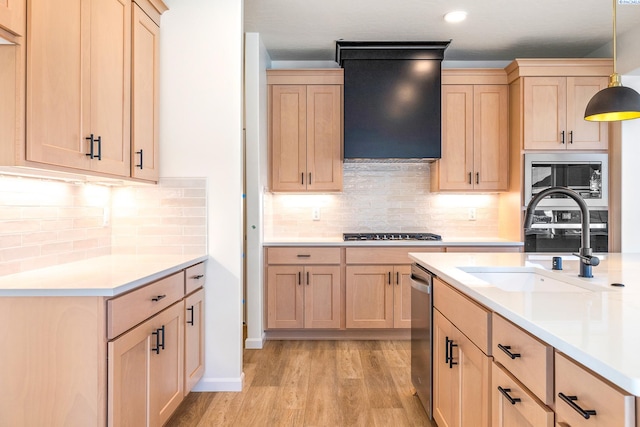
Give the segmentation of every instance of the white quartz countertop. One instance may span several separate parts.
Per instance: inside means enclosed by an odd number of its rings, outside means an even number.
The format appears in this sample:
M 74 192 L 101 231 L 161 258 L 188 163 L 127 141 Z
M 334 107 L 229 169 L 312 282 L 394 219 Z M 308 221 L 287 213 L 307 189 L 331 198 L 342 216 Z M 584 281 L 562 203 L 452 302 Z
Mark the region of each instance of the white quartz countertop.
M 410 246 L 441 247 L 450 246 L 481 246 L 485 247 L 490 246 L 500 247 L 509 246 L 523 246 L 523 242 L 494 238 L 445 238 L 441 241 L 399 240 L 374 240 L 352 241 L 345 241 L 341 236 L 333 238 L 290 238 L 274 239 L 264 242 L 263 246 L 267 247 L 288 246 L 335 246 L 348 247 L 373 246 L 377 247 Z
M 409 253 L 410 257 L 448 283 L 490 309 L 511 321 L 628 392 L 640 397 L 640 274 L 640 254 L 611 254 L 599 255 L 602 264 L 593 268 L 594 279 L 578 278 L 579 264 L 577 258 L 563 253 L 563 271 L 551 271 L 551 259 L 554 254 L 508 253 Z M 508 270 L 527 266 L 533 269 L 544 269 L 546 274 L 561 279 L 584 281 L 585 288 L 569 286 L 561 289 L 554 288 L 524 291 L 503 290 L 472 275 L 472 271 L 493 268 Z M 623 283 L 624 287 L 611 286 L 612 283 Z
M 109 255 L 10 275 L 0 276 L 0 296 L 99 296 L 112 297 L 179 271 L 190 266 L 206 260 L 208 255 Z

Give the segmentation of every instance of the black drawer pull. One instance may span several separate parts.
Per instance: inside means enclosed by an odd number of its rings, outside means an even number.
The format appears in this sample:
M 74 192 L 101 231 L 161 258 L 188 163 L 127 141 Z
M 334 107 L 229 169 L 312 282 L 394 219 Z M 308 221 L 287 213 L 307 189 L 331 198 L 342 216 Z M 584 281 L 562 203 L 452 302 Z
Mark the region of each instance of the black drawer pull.
M 515 359 L 521 357 L 521 354 L 519 353 L 513 353 L 510 351 L 511 347 L 512 346 L 504 346 L 501 344 L 497 344 L 498 348 L 502 350 L 505 353 L 512 359 Z
M 192 276 L 192 279 L 197 280 L 198 280 L 204 277 L 205 276 L 201 274 L 199 275 Z
M 134 165 L 142 170 L 143 168 L 143 149 L 139 149 L 141 150 L 135 152 L 135 154 L 139 154 L 140 156 L 140 163 L 136 165 Z
M 597 411 L 593 410 L 588 410 L 582 409 L 579 405 L 574 402 L 578 400 L 577 396 L 568 396 L 561 392 L 557 395 L 584 418 L 589 419 L 592 415 L 595 416 Z
M 508 388 L 503 388 L 500 386 L 496 387 L 506 399 L 513 405 L 514 405 L 518 402 L 522 402 L 520 398 L 514 398 L 509 395 L 512 389 Z
M 446 342 L 445 347 L 445 363 L 448 364 L 450 369 L 452 369 L 454 365 L 457 365 L 458 363 L 453 361 L 453 347 L 457 347 L 457 346 L 452 339 L 450 340 L 447 335 L 445 339 Z
M 151 300 L 155 302 L 159 301 L 167 296 L 164 293 L 163 295 L 159 295 L 155 297 L 154 296 Z
M 300 258 L 309 258 L 312 256 L 309 254 L 298 254 L 297 257 Z
M 190 320 L 187 320 L 187 324 L 192 325 L 193 327 L 194 323 L 194 307 L 193 305 L 185 310 L 190 311 Z

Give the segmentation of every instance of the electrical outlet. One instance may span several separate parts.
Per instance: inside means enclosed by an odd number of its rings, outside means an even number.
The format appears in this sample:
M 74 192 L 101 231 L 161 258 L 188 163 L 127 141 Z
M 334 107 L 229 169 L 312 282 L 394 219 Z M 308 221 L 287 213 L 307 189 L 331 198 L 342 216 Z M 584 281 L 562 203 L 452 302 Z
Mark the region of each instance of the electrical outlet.
M 476 219 L 476 208 L 474 207 L 472 207 L 468 209 L 468 220 L 471 221 L 475 221 Z
M 320 208 L 318 207 L 314 207 L 312 210 L 312 220 L 317 221 L 321 220 L 320 219 Z

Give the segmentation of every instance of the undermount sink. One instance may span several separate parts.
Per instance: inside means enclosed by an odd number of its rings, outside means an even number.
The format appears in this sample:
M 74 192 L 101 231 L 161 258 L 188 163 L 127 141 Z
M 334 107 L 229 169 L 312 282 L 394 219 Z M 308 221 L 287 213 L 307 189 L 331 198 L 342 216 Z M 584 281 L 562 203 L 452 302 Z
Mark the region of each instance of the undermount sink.
M 565 277 L 552 277 L 559 274 L 544 269 L 532 267 L 511 268 L 471 267 L 462 267 L 461 270 L 487 283 L 487 287 L 495 287 L 507 292 L 584 292 L 603 291 L 602 287 L 577 278 Z

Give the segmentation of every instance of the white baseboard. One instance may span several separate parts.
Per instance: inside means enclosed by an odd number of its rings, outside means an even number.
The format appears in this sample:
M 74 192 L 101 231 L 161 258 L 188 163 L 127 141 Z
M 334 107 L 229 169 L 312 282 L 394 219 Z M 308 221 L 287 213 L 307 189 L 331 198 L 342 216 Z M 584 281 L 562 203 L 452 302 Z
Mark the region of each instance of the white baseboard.
M 262 349 L 266 340 L 266 336 L 264 332 L 261 338 L 247 338 L 245 341 L 245 348 L 248 349 Z
M 244 384 L 244 371 L 240 378 L 207 378 L 203 377 L 194 387 L 191 391 L 198 392 L 241 392 Z

